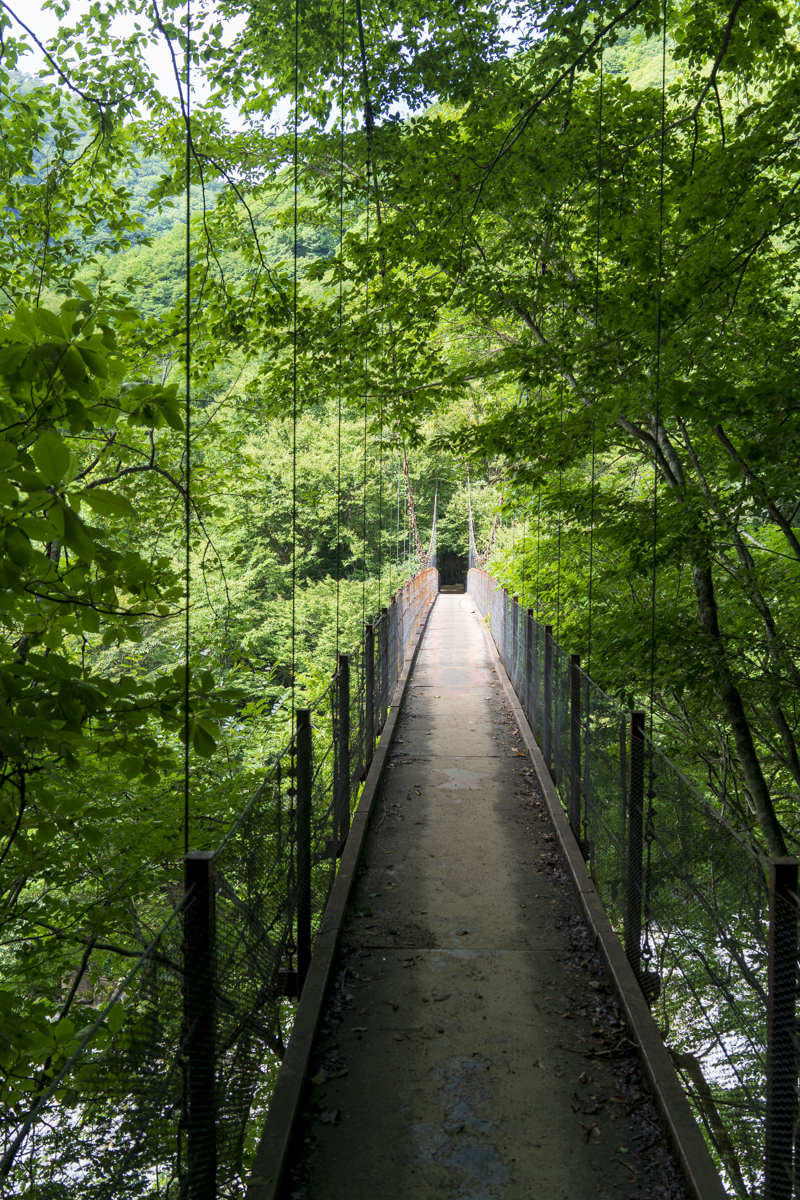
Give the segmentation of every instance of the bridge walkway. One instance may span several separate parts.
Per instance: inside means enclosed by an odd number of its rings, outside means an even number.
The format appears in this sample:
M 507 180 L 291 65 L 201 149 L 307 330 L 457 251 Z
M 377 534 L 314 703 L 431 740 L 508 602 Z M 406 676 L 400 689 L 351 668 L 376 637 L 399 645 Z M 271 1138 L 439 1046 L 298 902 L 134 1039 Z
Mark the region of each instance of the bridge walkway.
M 423 1200 L 443 1196 L 469 1200 L 575 1200 L 684 1194 L 657 1117 L 554 844 L 554 835 L 484 635 L 468 596 L 440 595 L 431 612 L 370 824 L 313 1059 L 284 1186 L 284 1200 Z

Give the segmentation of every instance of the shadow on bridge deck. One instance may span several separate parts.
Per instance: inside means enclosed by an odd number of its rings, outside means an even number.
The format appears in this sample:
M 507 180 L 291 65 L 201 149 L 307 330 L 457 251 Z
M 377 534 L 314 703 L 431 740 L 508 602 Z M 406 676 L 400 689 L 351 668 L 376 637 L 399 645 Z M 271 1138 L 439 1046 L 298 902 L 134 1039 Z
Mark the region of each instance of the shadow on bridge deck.
M 296 1200 L 417 1200 L 445 1196 L 476 1200 L 556 1200 L 685 1194 L 630 1048 L 554 845 L 553 832 L 470 598 L 440 594 L 429 619 L 369 828 L 298 1124 L 283 1195 Z

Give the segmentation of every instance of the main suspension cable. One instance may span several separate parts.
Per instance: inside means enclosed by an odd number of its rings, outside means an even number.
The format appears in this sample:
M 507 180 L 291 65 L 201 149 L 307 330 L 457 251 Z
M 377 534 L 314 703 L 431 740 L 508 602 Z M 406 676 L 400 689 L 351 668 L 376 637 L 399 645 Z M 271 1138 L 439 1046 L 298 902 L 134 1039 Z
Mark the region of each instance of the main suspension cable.
M 186 225 L 185 248 L 185 430 L 185 482 L 184 505 L 185 543 L 185 597 L 184 657 L 185 661 L 184 694 L 184 855 L 189 853 L 190 823 L 190 737 L 191 727 L 190 704 L 191 695 L 190 672 L 190 610 L 191 588 L 191 356 L 191 195 L 190 191 L 191 171 L 191 73 L 191 0 L 186 1 L 186 24 L 185 183 L 185 207 Z
M 653 521 L 652 546 L 651 614 L 649 716 L 651 742 L 653 737 L 656 624 L 657 543 L 658 511 L 658 461 L 657 457 L 660 413 L 661 339 L 663 273 L 664 176 L 666 128 L 665 116 L 666 97 L 667 0 L 663 0 L 662 59 L 662 79 L 660 124 L 659 203 L 658 274 L 656 327 L 654 439 L 653 456 Z
M 338 316 L 339 321 L 338 374 L 337 489 L 337 518 L 336 537 L 337 549 L 336 572 L 336 656 L 335 669 L 338 669 L 341 630 L 340 625 L 341 536 L 342 453 L 342 340 L 343 318 L 343 262 L 339 274 Z M 340 241 L 340 254 L 343 258 L 344 158 L 344 85 L 345 63 L 345 6 L 346 0 L 342 0 L 341 27 L 340 123 L 339 227 Z
M 596 226 L 594 331 L 595 341 L 595 378 L 597 373 L 597 355 L 599 332 L 600 264 L 601 222 L 601 189 L 604 68 L 603 40 L 600 44 L 600 78 L 598 121 L 597 178 Z M 589 567 L 588 598 L 587 676 L 591 674 L 593 619 L 594 545 L 596 472 L 596 417 L 592 415 L 591 476 Z
M 299 90 L 299 0 L 295 0 L 294 11 L 294 101 L 293 124 L 293 330 L 292 353 L 292 590 L 291 613 L 291 698 L 292 725 L 294 730 L 296 695 L 296 626 L 297 548 L 297 423 L 298 401 L 297 373 L 298 363 L 297 349 L 298 327 L 298 225 L 299 157 L 298 124 Z

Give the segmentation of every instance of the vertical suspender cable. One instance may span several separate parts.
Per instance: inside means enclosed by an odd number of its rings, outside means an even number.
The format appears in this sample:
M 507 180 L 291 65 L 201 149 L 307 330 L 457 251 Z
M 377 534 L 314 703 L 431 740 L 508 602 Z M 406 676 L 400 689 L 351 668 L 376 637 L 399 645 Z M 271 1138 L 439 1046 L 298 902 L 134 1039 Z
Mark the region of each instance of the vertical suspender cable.
M 293 881 L 297 880 L 296 868 L 299 868 L 299 849 L 297 845 L 297 806 L 298 762 L 296 728 L 296 593 L 297 471 L 297 347 L 298 325 L 297 290 L 298 280 L 297 264 L 298 252 L 298 116 L 299 94 L 299 21 L 298 6 L 299 0 L 294 1 L 294 101 L 293 124 L 293 264 L 292 363 L 292 532 L 291 551 L 292 573 L 291 622 L 291 709 L 290 738 L 292 765 L 290 796 L 290 830 L 294 825 L 295 835 L 289 838 L 290 851 L 289 878 Z M 300 967 L 300 949 L 295 945 L 297 955 L 298 979 Z
M 356 18 L 361 59 L 366 143 L 366 209 L 367 271 L 369 271 L 369 239 L 370 191 L 372 168 L 372 139 L 374 124 L 373 110 L 371 102 L 361 0 L 355 0 Z M 363 565 L 362 588 L 362 625 L 366 619 L 366 577 L 367 565 L 366 542 L 367 500 L 367 402 L 368 380 L 368 349 L 365 349 L 364 429 L 363 502 Z M 381 227 L 381 214 L 376 174 L 375 184 L 376 220 L 379 235 Z M 369 275 L 367 275 L 365 309 L 365 320 L 369 319 Z
M 297 349 L 298 327 L 298 185 L 299 181 L 298 128 L 299 82 L 299 0 L 294 1 L 294 100 L 293 123 L 293 308 L 292 373 L 292 534 L 291 670 L 292 722 L 294 727 L 296 679 L 296 593 L 297 573 L 296 560 L 297 538 L 297 421 L 298 399 L 297 374 L 298 358 Z
M 190 0 L 186 2 L 186 57 L 185 152 L 186 193 L 185 198 L 186 230 L 185 245 L 185 479 L 184 506 L 185 540 L 185 612 L 184 645 L 185 668 L 184 683 L 184 855 L 189 853 L 190 793 L 190 616 L 191 548 L 190 528 L 191 516 L 191 278 L 191 234 L 190 227 L 191 205 L 190 183 L 191 175 L 191 130 L 190 126 L 191 76 L 191 13 Z
M 404 494 L 403 519 L 403 577 L 404 583 L 409 571 L 410 541 L 409 495 L 408 490 L 409 484 L 407 472 L 405 469 L 405 451 L 404 453 L 403 496 Z
M 556 613 L 556 643 L 560 639 L 560 590 L 562 543 L 562 494 L 563 468 L 560 464 L 559 469 L 559 507 L 558 530 L 557 559 Z M 560 445 L 563 446 L 563 380 L 561 386 L 561 397 L 562 405 L 560 423 Z
M 340 268 L 338 307 L 339 324 L 338 399 L 337 474 L 337 524 L 336 603 L 336 666 L 338 670 L 340 641 L 340 588 L 341 566 L 341 497 L 342 485 L 341 478 L 342 456 L 342 353 L 343 303 L 343 282 Z M 340 236 L 340 255 L 343 259 L 343 234 L 344 178 L 344 75 L 345 43 L 345 0 L 342 0 L 341 29 L 340 126 L 339 230 Z
M 523 509 L 524 517 L 523 521 L 522 562 L 522 576 L 521 597 L 523 609 L 525 608 L 526 582 L 526 552 L 527 530 L 527 506 L 524 502 Z
M 653 470 L 653 517 L 652 550 L 651 615 L 650 673 L 650 737 L 652 741 L 653 731 L 656 617 L 657 535 L 658 509 L 658 461 L 657 457 L 660 416 L 660 376 L 663 269 L 664 174 L 666 126 L 665 121 L 667 0 L 663 0 L 662 61 L 662 78 L 660 128 L 658 276 L 656 344 Z
M 401 470 L 401 460 L 398 458 L 397 496 L 396 521 L 395 550 L 395 558 L 396 572 L 399 579 L 400 569 L 399 563 L 400 547 L 400 508 Z
M 382 570 L 383 548 L 383 420 L 383 398 L 381 394 L 379 405 L 379 527 L 378 550 L 378 593 L 377 610 L 380 611 L 382 600 Z
M 649 711 L 651 744 L 649 753 L 647 799 L 644 830 L 645 858 L 643 889 L 643 926 L 644 940 L 641 952 L 642 960 L 646 963 L 652 958 L 653 952 L 649 936 L 649 927 L 651 918 L 650 903 L 652 880 L 652 852 L 655 786 L 655 766 L 652 748 L 653 732 L 655 657 L 658 496 L 658 438 L 660 419 L 660 374 L 663 261 L 664 175 L 665 139 L 667 0 L 663 0 L 662 19 L 662 77 L 660 127 L 658 271 L 656 325 L 655 386 L 653 466 L 653 515 L 651 593 L 650 677 Z
M 540 614 L 540 546 L 541 524 L 541 484 L 539 484 L 537 491 L 537 546 L 536 569 L 536 616 L 538 621 Z
M 600 75 L 597 168 L 596 244 L 595 279 L 595 361 L 597 357 L 597 342 L 599 334 L 599 323 L 601 207 L 602 134 L 603 124 L 603 45 L 601 41 L 600 60 Z M 589 568 L 587 675 L 591 674 L 593 604 L 594 527 L 596 456 L 596 419 L 593 414 L 592 423 L 591 477 Z
M 363 477 L 362 552 L 363 561 L 362 580 L 362 628 L 366 621 L 367 538 L 367 402 L 369 362 L 368 349 L 365 349 L 364 368 L 363 427 Z M 369 200 L 370 186 L 369 138 L 367 147 L 367 184 L 366 229 L 367 247 L 369 252 L 370 206 Z M 365 286 L 365 324 L 369 318 L 369 274 Z M 370 260 L 367 254 L 367 265 Z M 368 339 L 364 339 L 368 347 Z
M 477 565 L 476 558 L 476 552 L 474 540 L 473 525 L 471 503 L 471 489 L 469 469 L 467 465 L 468 510 L 468 566 L 470 570 Z

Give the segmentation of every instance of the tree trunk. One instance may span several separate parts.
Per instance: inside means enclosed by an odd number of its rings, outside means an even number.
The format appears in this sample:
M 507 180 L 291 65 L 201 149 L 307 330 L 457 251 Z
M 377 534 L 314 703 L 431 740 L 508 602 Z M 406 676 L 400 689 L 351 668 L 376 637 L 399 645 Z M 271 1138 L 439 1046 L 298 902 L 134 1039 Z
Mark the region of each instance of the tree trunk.
M 719 629 L 717 608 L 711 571 L 707 565 L 695 563 L 693 570 L 693 582 L 702 627 L 711 640 L 717 666 L 717 685 L 733 733 L 738 758 L 743 770 L 745 785 L 751 798 L 758 822 L 770 855 L 783 857 L 787 852 L 783 836 L 761 768 L 741 696 L 729 670 Z

